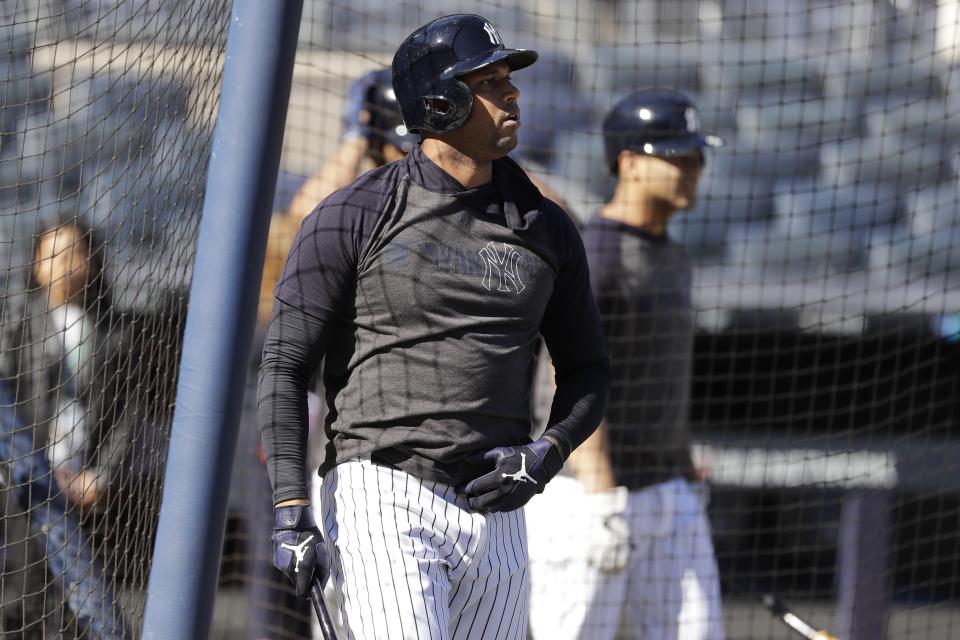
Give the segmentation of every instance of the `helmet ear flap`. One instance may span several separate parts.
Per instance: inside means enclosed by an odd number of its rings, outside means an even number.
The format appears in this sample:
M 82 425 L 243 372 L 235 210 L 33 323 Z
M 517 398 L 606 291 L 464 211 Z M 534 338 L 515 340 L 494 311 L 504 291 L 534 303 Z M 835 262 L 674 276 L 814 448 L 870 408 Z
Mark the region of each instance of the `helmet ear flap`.
M 466 84 L 459 80 L 445 81 L 438 87 L 439 91 L 420 97 L 423 120 L 423 130 L 439 133 L 445 133 L 453 131 L 461 127 L 468 118 L 472 110 L 473 102 L 473 93 Z
M 447 131 L 451 131 L 459 128 L 464 124 L 471 114 L 474 102 L 473 92 L 465 83 L 458 79 L 453 82 L 452 87 L 454 95 L 453 103 L 456 107 L 455 112 L 452 116 L 450 127 Z

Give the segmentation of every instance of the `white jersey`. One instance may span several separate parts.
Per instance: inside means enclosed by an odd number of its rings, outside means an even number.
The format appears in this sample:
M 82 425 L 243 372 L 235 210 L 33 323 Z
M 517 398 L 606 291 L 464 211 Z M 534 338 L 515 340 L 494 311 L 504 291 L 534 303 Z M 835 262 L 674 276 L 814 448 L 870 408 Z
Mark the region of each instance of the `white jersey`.
M 630 560 L 623 572 L 603 573 L 588 563 L 588 551 L 596 522 L 558 515 L 579 513 L 584 491 L 578 480 L 561 476 L 552 480 L 543 493 L 526 506 L 529 523 L 531 594 L 530 624 L 534 640 L 614 640 L 624 612 L 637 638 L 645 640 L 724 640 L 717 566 L 702 498 L 696 494 L 686 480 L 676 479 L 629 493 L 625 512 L 630 532 Z

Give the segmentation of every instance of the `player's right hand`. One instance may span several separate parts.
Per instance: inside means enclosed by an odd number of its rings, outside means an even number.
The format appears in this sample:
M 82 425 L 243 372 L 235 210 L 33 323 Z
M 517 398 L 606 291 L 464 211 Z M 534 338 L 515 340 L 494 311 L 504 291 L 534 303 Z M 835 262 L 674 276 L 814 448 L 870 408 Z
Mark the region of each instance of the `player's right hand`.
M 615 487 L 611 489 L 584 494 L 584 520 L 588 525 L 589 536 L 587 555 L 588 563 L 601 572 L 610 574 L 622 572 L 628 565 L 631 548 L 629 522 L 626 515 L 628 491 L 625 487 Z
M 321 585 L 325 583 L 329 575 L 330 560 L 320 532 L 315 523 L 309 505 L 277 507 L 274 510 L 274 528 L 272 538 L 274 551 L 273 562 L 295 585 L 297 595 L 306 599 L 309 595 L 314 574 L 319 577 Z

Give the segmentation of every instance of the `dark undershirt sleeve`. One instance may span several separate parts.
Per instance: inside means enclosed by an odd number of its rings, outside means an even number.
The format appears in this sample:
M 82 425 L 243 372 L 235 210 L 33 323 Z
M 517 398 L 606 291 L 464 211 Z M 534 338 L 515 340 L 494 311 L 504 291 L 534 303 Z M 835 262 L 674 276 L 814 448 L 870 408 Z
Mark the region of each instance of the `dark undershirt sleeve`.
M 266 333 L 258 382 L 258 417 L 261 441 L 275 502 L 292 499 L 308 499 L 306 459 L 309 428 L 307 414 L 307 391 L 333 335 L 352 312 L 357 265 L 362 248 L 369 238 L 385 201 L 396 182 L 397 167 L 388 165 L 331 194 L 300 226 L 276 289 L 273 314 Z
M 605 414 L 609 393 L 609 361 L 606 351 L 598 311 L 591 291 L 589 273 L 582 241 L 577 230 L 562 211 L 560 216 L 556 216 L 558 232 L 554 241 L 560 258 L 559 276 L 541 326 L 541 331 L 553 362 L 556 374 L 556 389 L 544 435 L 553 437 L 562 444 L 564 457 L 588 438 L 597 427 Z
M 267 469 L 273 492 L 274 504 L 284 500 L 310 498 L 306 482 L 306 458 L 308 427 L 307 392 L 311 379 L 321 360 L 332 335 L 332 326 L 289 304 L 276 299 L 271 320 L 266 333 L 258 382 L 258 415 L 261 441 L 267 463 Z

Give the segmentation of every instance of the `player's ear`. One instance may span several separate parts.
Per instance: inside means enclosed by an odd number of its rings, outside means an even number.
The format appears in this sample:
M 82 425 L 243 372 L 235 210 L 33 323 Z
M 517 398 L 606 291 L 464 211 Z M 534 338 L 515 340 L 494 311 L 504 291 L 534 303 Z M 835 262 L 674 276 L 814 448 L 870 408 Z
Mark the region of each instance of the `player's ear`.
M 618 159 L 618 177 L 623 178 L 628 177 L 632 175 L 636 167 L 637 154 L 629 150 L 624 149 L 619 152 Z

